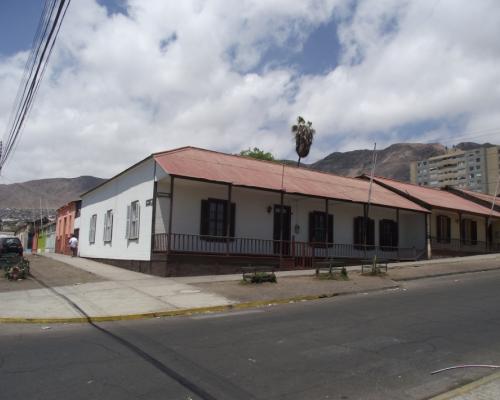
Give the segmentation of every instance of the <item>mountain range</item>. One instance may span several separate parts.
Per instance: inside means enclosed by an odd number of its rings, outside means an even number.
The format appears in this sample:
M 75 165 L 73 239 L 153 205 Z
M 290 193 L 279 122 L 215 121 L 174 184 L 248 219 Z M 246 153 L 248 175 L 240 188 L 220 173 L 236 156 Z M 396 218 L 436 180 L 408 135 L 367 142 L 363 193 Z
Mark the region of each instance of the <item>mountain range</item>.
M 81 194 L 103 182 L 105 179 L 89 176 L 82 176 L 75 178 L 58 178 L 34 180 L 22 183 L 0 184 L 0 218 L 7 218 L 11 212 L 6 213 L 5 209 L 32 210 L 36 216 L 39 210 L 53 210 L 73 200 L 78 199 Z M 377 151 L 376 174 L 404 181 L 409 181 L 410 173 L 410 162 L 446 153 L 447 149 L 444 145 L 437 143 L 426 144 L 416 143 L 398 143 Z M 334 152 L 322 159 L 311 164 L 301 164 L 305 167 L 345 176 L 354 176 L 370 172 L 371 169 L 373 150 L 355 150 L 344 152 Z M 454 146 L 460 149 L 465 150 L 482 146 L 492 146 L 488 143 L 482 144 L 467 142 Z

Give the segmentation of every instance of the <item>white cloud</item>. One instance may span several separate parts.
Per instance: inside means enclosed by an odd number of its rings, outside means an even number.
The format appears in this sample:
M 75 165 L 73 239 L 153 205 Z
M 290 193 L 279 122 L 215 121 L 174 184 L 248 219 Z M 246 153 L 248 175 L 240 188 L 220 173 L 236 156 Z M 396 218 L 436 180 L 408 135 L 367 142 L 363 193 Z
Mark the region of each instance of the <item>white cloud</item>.
M 71 4 L 46 76 L 16 152 L 4 172 L 9 178 L 18 180 L 42 177 L 83 175 L 110 176 L 152 152 L 187 144 L 234 152 L 257 145 L 280 156 L 295 157 L 289 127 L 299 113 L 312 121 L 317 130 L 317 143 L 306 162 L 337 150 L 371 147 L 375 139 L 380 146 L 402 139 L 399 127 L 431 120 L 460 121 L 463 130 L 484 132 L 500 126 L 498 111 L 500 104 L 500 52 L 496 40 L 500 35 L 500 7 L 497 2 L 452 2 L 380 0 L 362 1 L 354 7 L 349 0 L 297 0 L 187 1 L 177 2 L 129 0 L 126 14 L 109 14 L 93 0 L 82 0 Z M 314 29 L 331 20 L 333 15 L 339 22 L 339 36 L 342 48 L 340 65 L 325 75 L 304 75 L 290 67 L 255 69 L 273 48 L 281 47 L 297 52 Z M 0 92 L 11 94 L 0 98 L 0 129 L 4 131 L 27 54 L 21 53 L 0 61 Z M 445 127 L 409 136 L 414 141 L 437 134 L 455 134 Z M 478 141 L 495 139 L 495 131 L 491 136 L 481 137 Z

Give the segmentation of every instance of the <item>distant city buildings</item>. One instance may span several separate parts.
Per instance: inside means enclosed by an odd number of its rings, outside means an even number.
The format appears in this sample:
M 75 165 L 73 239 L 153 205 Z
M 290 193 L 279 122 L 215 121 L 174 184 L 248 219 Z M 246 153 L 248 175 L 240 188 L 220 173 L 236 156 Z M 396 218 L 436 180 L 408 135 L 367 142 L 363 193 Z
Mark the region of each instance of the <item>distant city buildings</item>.
M 487 146 L 466 150 L 462 150 L 453 148 L 443 155 L 436 156 L 423 160 L 411 162 L 410 177 L 412 183 L 422 186 L 433 187 L 438 188 L 446 186 L 450 186 L 494 195 L 498 179 L 500 167 L 500 146 Z

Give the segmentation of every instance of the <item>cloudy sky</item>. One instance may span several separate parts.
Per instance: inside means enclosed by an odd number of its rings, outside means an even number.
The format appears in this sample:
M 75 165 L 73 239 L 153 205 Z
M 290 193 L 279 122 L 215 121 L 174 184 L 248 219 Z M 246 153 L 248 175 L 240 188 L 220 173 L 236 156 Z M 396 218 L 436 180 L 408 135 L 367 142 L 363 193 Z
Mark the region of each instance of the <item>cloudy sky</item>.
M 2 173 L 0 183 L 51 177 L 91 175 L 107 178 L 155 151 L 190 145 L 231 152 L 256 146 L 282 157 L 296 158 L 289 128 L 299 114 L 312 121 L 317 133 L 311 154 L 304 162 L 312 162 L 332 152 L 372 147 L 375 140 L 380 148 L 395 142 L 440 142 L 448 145 L 464 140 L 500 142 L 500 2 L 496 0 L 368 0 L 364 1 L 344 0 L 72 0 L 45 77 L 15 152 Z M 43 5 L 43 0 L 1 0 L 0 15 L 0 136 L 6 131 L 9 117 Z

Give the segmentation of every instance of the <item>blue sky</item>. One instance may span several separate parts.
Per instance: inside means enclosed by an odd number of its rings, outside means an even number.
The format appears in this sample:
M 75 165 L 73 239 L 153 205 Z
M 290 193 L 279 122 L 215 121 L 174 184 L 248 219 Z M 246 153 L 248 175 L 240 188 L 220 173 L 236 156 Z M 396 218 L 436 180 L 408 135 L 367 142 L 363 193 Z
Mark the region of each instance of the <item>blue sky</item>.
M 277 157 L 295 158 L 294 147 L 289 130 L 299 114 L 312 121 L 317 133 L 308 163 L 334 152 L 372 147 L 376 140 L 378 149 L 397 142 L 441 142 L 448 145 L 467 140 L 498 142 L 500 135 L 500 68 L 500 51 L 496 38 L 500 36 L 500 4 L 494 0 L 471 4 L 465 0 L 436 2 L 432 0 L 242 0 L 238 2 L 186 0 L 178 3 L 160 0 L 73 0 L 66 16 L 50 65 L 14 156 L 3 173 L 14 181 L 40 176 L 112 175 L 151 152 L 189 144 L 233 153 L 254 146 L 273 152 Z M 6 132 L 9 115 L 43 6 L 41 0 L 3 0 L 0 5 L 0 92 L 0 135 Z M 46 160 L 35 173 L 28 160 L 41 156 Z

